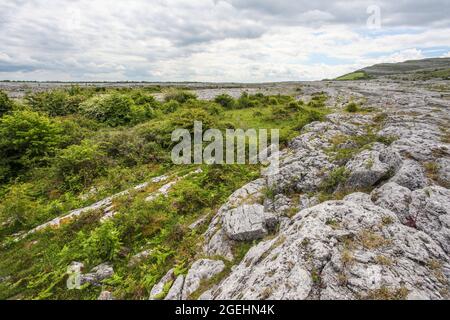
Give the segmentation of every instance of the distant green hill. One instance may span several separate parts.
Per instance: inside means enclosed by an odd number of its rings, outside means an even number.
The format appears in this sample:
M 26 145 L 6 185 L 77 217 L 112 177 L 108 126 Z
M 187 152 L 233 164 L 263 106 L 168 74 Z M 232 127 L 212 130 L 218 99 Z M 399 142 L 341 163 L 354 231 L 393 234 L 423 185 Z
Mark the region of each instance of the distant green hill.
M 347 74 L 335 79 L 337 80 L 362 80 L 379 77 L 380 76 L 390 76 L 403 75 L 415 80 L 426 80 L 435 78 L 450 79 L 450 58 L 429 58 L 431 59 L 411 60 L 399 63 L 386 63 L 378 64 L 358 70 L 352 73 Z
M 362 80 L 366 80 L 372 78 L 366 72 L 362 71 L 356 71 L 351 73 L 350 73 L 337 78 L 335 79 L 338 80 L 343 81 Z

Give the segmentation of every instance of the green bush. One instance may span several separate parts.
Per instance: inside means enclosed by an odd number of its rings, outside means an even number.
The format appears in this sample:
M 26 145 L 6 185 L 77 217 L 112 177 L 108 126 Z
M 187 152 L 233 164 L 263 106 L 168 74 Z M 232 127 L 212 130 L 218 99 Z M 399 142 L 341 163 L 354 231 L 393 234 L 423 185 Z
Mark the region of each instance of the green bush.
M 313 110 L 304 110 L 306 111 L 300 113 L 297 119 L 296 130 L 301 130 L 305 126 L 310 123 L 317 121 L 323 121 L 324 118 L 326 113 L 325 111 Z
M 41 111 L 46 113 L 50 116 L 62 116 L 70 114 L 77 113 L 80 105 L 86 98 L 81 95 L 70 95 L 66 92 L 62 90 L 52 90 L 54 91 L 36 93 L 28 94 L 25 99 L 27 103 L 33 110 L 37 111 Z
M 41 213 L 40 207 L 35 202 L 30 192 L 31 186 L 30 184 L 17 184 L 13 186 L 2 200 L 0 204 L 0 228 L 3 229 L 8 227 L 8 232 L 16 232 L 22 228 L 33 224 L 33 221 L 37 219 Z
M 328 96 L 324 93 L 316 93 L 315 95 L 314 93 L 309 103 L 308 104 L 309 107 L 316 108 L 324 108 L 326 105 L 326 101 L 328 100 Z
M 345 111 L 352 113 L 358 112 L 359 110 L 359 106 L 355 102 L 351 102 L 345 106 Z
M 203 209 L 208 207 L 211 203 L 211 198 L 209 195 L 208 190 L 202 188 L 196 184 L 188 181 L 181 181 L 174 189 L 174 200 L 173 205 L 175 209 L 178 214 L 186 215 L 191 214 L 197 214 Z
M 113 127 L 129 124 L 132 120 L 132 114 L 133 100 L 127 95 L 117 93 L 113 93 L 93 97 L 80 105 L 81 113 L 85 116 Z
M 274 97 L 270 97 L 268 103 L 271 105 L 278 105 L 279 103 L 278 99 Z
M 92 136 L 93 132 L 97 131 L 105 126 L 92 119 L 89 119 L 81 115 L 75 114 L 71 115 L 58 119 L 59 124 L 66 137 L 63 146 L 64 147 L 75 144 L 80 144 L 82 140 Z
M 231 109 L 235 108 L 236 104 L 236 103 L 235 99 L 231 96 L 227 94 L 222 94 L 215 97 L 214 101 L 219 104 L 224 108 L 227 109 Z
M 94 179 L 104 173 L 107 165 L 107 160 L 105 154 L 98 145 L 92 143 L 92 141 L 84 140 L 81 145 L 73 145 L 61 151 L 54 160 L 53 166 L 56 176 L 63 183 L 63 189 L 77 192 L 90 185 Z
M 323 181 L 320 186 L 320 190 L 324 192 L 329 194 L 333 193 L 336 189 L 341 183 L 345 183 L 348 177 L 348 173 L 345 167 L 338 167 L 329 173 L 329 174 Z
M 148 105 L 133 105 L 131 106 L 130 115 L 130 125 L 135 125 L 146 121 L 150 119 L 153 119 L 156 115 L 156 114 L 153 108 Z
M 132 167 L 141 164 L 148 163 L 159 158 L 160 150 L 155 150 L 155 146 L 151 143 L 147 143 L 143 137 L 139 135 L 133 130 L 119 130 L 121 131 L 104 132 L 95 138 L 101 150 L 112 160 L 121 165 L 128 167 Z
M 11 101 L 6 93 L 1 90 L 0 91 L 0 117 L 1 117 L 6 113 L 12 110 L 13 106 L 13 102 Z
M 295 101 L 291 101 L 284 107 L 291 112 L 295 112 L 302 111 L 302 104 L 301 100 L 300 102 Z
M 205 110 L 201 109 L 191 109 L 189 110 L 185 110 L 178 113 L 171 118 L 171 124 L 172 128 L 171 132 L 176 129 L 180 128 L 181 129 L 187 129 L 193 132 L 194 126 L 194 121 L 202 122 L 203 126 L 203 130 L 207 130 L 213 128 L 217 128 L 217 121 L 210 113 Z
M 106 261 L 114 261 L 117 257 L 120 251 L 122 243 L 120 238 L 121 234 L 117 227 L 109 220 L 91 232 L 89 236 L 86 237 L 82 234 L 78 237 L 85 240 L 82 241 L 83 258 L 91 264 L 95 264 Z
M 186 102 L 191 99 L 197 99 L 197 97 L 195 93 L 189 91 L 173 89 L 174 90 L 170 90 L 165 94 L 164 99 L 167 102 L 173 100 L 178 102 L 182 104 Z
M 161 148 L 166 149 L 173 145 L 171 141 L 171 135 L 174 129 L 174 128 L 169 118 L 164 120 L 154 121 L 150 121 L 141 124 L 135 127 L 134 130 L 138 136 L 142 137 L 146 143 L 152 143 Z
M 130 95 L 130 96 L 133 100 L 134 104 L 141 106 L 144 105 L 154 108 L 158 106 L 160 104 L 159 103 L 152 94 L 150 94 L 141 90 L 137 91 L 132 91 Z
M 291 117 L 291 113 L 289 109 L 283 106 L 277 105 L 275 106 L 273 106 L 270 108 L 270 112 L 269 119 L 274 120 L 285 120 Z
M 34 165 L 45 163 L 49 157 L 54 154 L 65 138 L 62 134 L 61 126 L 49 118 L 36 112 L 26 111 L 15 111 L 0 118 L 0 152 L 2 156 L 0 160 L 0 167 L 3 167 L 4 176 L 0 178 L 16 176 L 21 170 L 28 169 Z
M 178 101 L 174 100 L 171 100 L 167 102 L 163 104 L 162 104 L 161 108 L 163 113 L 166 114 L 168 114 L 173 113 L 179 109 L 181 105 Z
M 239 109 L 244 109 L 256 107 L 260 105 L 260 102 L 254 97 L 250 96 L 247 92 L 243 92 L 237 101 L 236 107 Z

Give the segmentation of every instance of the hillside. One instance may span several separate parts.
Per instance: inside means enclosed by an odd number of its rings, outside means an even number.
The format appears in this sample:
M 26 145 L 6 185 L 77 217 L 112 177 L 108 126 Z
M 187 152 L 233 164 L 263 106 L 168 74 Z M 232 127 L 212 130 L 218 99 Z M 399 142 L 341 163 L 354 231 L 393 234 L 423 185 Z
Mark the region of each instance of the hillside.
M 431 59 L 415 60 L 411 60 L 399 63 L 386 63 L 378 64 L 358 70 L 354 72 L 337 78 L 336 80 L 364 80 L 384 76 L 395 76 L 412 77 L 408 80 L 424 80 L 436 78 L 447 79 L 450 77 L 450 58 L 429 58 Z

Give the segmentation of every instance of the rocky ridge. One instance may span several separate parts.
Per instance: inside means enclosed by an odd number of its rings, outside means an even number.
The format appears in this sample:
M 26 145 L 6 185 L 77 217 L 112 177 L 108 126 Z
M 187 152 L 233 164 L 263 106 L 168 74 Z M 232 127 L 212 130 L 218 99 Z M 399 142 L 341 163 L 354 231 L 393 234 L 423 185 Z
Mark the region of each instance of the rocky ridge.
M 179 275 L 170 287 L 165 299 L 186 299 L 204 283 L 214 278 L 217 282 L 204 289 L 199 299 L 448 299 L 450 286 L 450 195 L 448 173 L 450 154 L 448 132 L 450 102 L 437 94 L 420 87 L 413 88 L 404 83 L 372 82 L 318 83 L 307 88 L 312 92 L 321 90 L 327 93 L 337 112 L 327 117 L 327 121 L 313 123 L 304 128 L 304 133 L 292 141 L 281 153 L 280 171 L 273 177 L 266 174 L 235 192 L 213 217 L 204 236 L 202 258 L 194 263 L 186 276 Z M 340 111 L 347 101 L 364 101 L 362 112 L 350 114 Z M 241 261 L 235 260 L 234 248 L 249 241 L 254 244 Z M 224 261 L 235 266 L 225 270 L 222 265 Z

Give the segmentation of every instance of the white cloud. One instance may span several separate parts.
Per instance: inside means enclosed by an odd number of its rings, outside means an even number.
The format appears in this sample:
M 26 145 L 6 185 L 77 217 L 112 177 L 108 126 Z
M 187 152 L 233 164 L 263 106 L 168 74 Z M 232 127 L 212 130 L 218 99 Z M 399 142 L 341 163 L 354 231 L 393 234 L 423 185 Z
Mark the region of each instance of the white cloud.
M 377 62 L 392 62 L 422 58 L 426 48 L 450 48 L 450 19 L 443 13 L 450 3 L 443 1 L 429 1 L 426 6 L 416 1 L 409 1 L 409 5 L 380 1 L 384 28 L 374 33 L 366 29 L 366 8 L 370 1 L 354 2 L 342 1 L 328 2 L 244 0 L 238 2 L 231 0 L 159 0 L 151 1 L 137 0 L 125 1 L 89 0 L 67 1 L 12 0 L 0 2 L 0 78 L 38 80 L 78 80 L 243 81 L 250 82 L 330 78 Z

